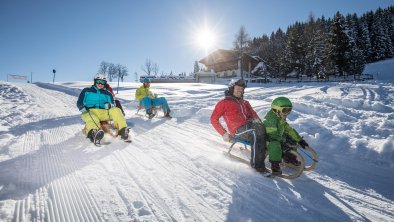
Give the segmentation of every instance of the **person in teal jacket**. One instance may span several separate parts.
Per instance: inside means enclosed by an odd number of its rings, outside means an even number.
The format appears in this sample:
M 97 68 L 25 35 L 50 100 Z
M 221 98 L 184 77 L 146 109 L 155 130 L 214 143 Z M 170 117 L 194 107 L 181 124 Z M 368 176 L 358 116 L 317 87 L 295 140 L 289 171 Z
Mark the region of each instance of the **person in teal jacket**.
M 274 99 L 271 105 L 271 109 L 266 115 L 263 122 L 266 129 L 267 143 L 267 147 L 269 158 L 270 163 L 271 161 L 271 169 L 273 174 L 278 175 L 282 174 L 279 163 L 281 162 L 282 158 L 282 151 L 287 149 L 286 144 L 289 143 L 297 143 L 304 148 L 308 145 L 298 133 L 298 132 L 289 125 L 286 120 L 292 109 L 292 103 L 288 98 L 284 97 L 279 97 Z M 283 160 L 294 165 L 300 165 L 300 163 L 293 154 L 289 152 L 285 152 L 283 156 Z
M 82 114 L 82 120 L 86 123 L 85 128 L 86 128 L 87 136 L 92 142 L 99 141 L 104 137 L 104 133 L 101 129 L 100 121 L 104 121 L 113 120 L 116 125 L 117 125 L 119 130 L 119 134 L 123 140 L 128 140 L 128 130 L 126 120 L 124 116 L 122 115 L 122 111 L 117 107 L 115 105 L 114 99 L 111 93 L 104 88 L 107 82 L 104 74 L 99 73 L 95 75 L 93 85 L 89 87 L 83 89 L 80 94 L 77 101 L 77 106 L 79 110 Z

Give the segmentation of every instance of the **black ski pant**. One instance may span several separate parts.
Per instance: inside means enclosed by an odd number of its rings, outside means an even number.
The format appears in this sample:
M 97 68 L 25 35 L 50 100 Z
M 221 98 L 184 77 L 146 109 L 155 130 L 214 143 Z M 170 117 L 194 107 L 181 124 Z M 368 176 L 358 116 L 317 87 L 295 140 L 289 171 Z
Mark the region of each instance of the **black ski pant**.
M 264 162 L 266 150 L 266 140 L 265 135 L 266 135 L 264 126 L 261 122 L 257 122 L 249 121 L 248 123 L 238 128 L 235 133 L 235 137 L 241 140 L 248 141 L 251 145 L 251 160 L 250 160 L 252 168 L 264 168 L 265 166 Z

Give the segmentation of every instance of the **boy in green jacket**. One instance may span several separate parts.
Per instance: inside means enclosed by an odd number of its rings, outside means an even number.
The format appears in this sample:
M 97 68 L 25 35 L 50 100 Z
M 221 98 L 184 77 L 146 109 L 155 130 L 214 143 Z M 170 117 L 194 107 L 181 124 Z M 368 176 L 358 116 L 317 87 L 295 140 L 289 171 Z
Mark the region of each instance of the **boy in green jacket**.
M 286 118 L 290 113 L 292 109 L 292 103 L 288 98 L 284 97 L 279 97 L 274 99 L 271 105 L 271 109 L 266 115 L 263 122 L 266 129 L 267 141 L 267 148 L 271 165 L 272 174 L 277 175 L 281 175 L 282 173 L 279 163 L 281 162 L 282 158 L 282 152 L 286 147 L 286 143 L 298 143 L 304 150 L 306 146 L 309 146 L 297 132 L 297 131 L 290 126 L 286 121 Z M 287 152 L 283 154 L 283 160 L 288 163 L 298 166 L 300 163 L 293 154 Z

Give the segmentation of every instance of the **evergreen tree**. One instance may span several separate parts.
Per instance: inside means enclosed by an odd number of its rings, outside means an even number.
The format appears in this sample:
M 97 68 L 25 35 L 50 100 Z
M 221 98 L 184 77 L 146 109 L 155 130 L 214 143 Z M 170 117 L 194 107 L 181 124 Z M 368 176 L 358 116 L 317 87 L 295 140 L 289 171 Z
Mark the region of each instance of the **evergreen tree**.
M 194 66 L 194 73 L 198 72 L 200 69 L 197 61 L 195 61 Z
M 391 40 L 388 34 L 387 27 L 385 23 L 384 15 L 382 9 L 378 9 L 374 15 L 371 30 L 371 43 L 373 50 L 374 48 L 373 55 L 373 61 L 376 61 L 384 59 L 392 56 L 393 55 L 392 46 Z
M 350 66 L 349 61 L 349 57 L 350 47 L 350 42 L 345 25 L 345 21 L 343 16 L 338 12 L 337 12 L 332 22 L 331 31 L 328 38 L 329 48 L 329 52 L 332 52 L 328 56 L 334 61 L 335 67 L 335 71 L 337 71 L 340 75 L 344 75 L 344 73 L 348 68 Z
M 287 43 L 284 55 L 284 60 L 287 66 L 285 68 L 289 72 L 294 70 L 297 71 L 297 76 L 298 78 L 300 73 L 304 72 L 305 64 L 305 43 L 302 38 L 303 38 L 303 29 L 301 23 L 297 23 L 293 26 L 288 28 L 288 36 Z
M 368 26 L 365 16 L 362 16 L 359 20 L 357 28 L 358 29 L 357 34 L 357 39 L 356 43 L 358 47 L 362 52 L 364 60 L 367 62 L 372 62 L 372 48 L 370 39 L 369 35 L 370 37 Z

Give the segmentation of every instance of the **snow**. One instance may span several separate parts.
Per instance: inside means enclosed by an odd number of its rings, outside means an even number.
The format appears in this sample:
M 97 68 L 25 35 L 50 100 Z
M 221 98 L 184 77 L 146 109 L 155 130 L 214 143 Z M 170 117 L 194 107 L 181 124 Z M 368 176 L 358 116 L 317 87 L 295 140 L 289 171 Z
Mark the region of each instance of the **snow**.
M 264 117 L 270 106 L 272 99 L 278 96 L 287 96 L 294 102 L 294 110 L 289 117 L 289 122 L 319 154 L 320 160 L 315 172 L 306 172 L 295 180 L 265 178 L 244 164 L 230 160 L 222 154 L 230 145 L 223 141 L 210 124 L 210 115 L 216 103 L 223 97 L 224 85 L 194 84 L 152 84 L 152 90 L 168 99 L 174 118 L 170 120 L 155 118 L 151 120 L 136 114 L 137 103 L 134 99 L 134 93 L 139 83 L 121 83 L 118 96 L 126 112 L 127 123 L 131 128 L 131 145 L 107 136 L 103 139 L 110 144 L 97 147 L 90 143 L 81 132 L 83 125 L 76 103 L 79 92 L 91 82 L 44 83 L 30 84 L 0 82 L 1 125 L 0 130 L 0 221 L 394 221 L 394 113 L 394 89 L 392 72 L 393 60 L 368 65 L 366 69 L 380 74 L 370 81 L 337 83 L 275 84 L 250 84 L 245 95 L 260 116 Z M 116 82 L 113 87 L 116 92 Z

